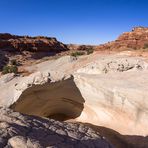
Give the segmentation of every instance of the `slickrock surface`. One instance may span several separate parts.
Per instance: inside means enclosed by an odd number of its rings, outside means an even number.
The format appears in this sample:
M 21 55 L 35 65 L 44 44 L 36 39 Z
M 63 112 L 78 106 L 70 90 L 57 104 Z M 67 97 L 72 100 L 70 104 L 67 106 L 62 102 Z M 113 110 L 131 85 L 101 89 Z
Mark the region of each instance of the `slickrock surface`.
M 141 49 L 148 48 L 148 28 L 146 27 L 136 27 L 130 32 L 126 32 L 120 35 L 117 39 L 117 40 L 104 44 L 101 45 L 96 47 L 96 49 L 107 50 L 114 50 L 119 51 L 120 49 L 122 50 L 135 49 L 133 50 L 137 49 Z
M 147 126 L 148 120 L 148 56 L 135 56 L 135 49 L 142 49 L 143 54 L 148 48 L 148 28 L 140 27 L 136 27 L 130 32 L 122 34 L 117 40 L 97 47 L 92 46 L 70 45 L 65 45 L 59 42 L 54 38 L 41 37 L 15 36 L 8 34 L 0 34 L 0 69 L 12 59 L 10 58 L 18 59 L 18 64 L 26 74 L 16 74 L 11 73 L 0 76 L 0 107 L 5 107 L 0 109 L 0 146 L 8 148 L 9 147 L 31 147 L 69 147 L 112 147 L 101 137 L 99 133 L 104 136 L 119 148 L 129 147 L 130 148 L 147 148 L 148 144 L 147 140 L 148 134 L 148 130 Z M 113 52 L 101 53 L 100 55 L 98 50 L 94 54 L 79 57 L 69 56 L 62 56 L 61 58 L 49 60 L 35 64 L 36 58 L 40 59 L 45 56 L 42 52 L 47 56 L 51 52 L 55 53 L 67 50 L 67 46 L 71 51 L 79 50 L 83 51 L 87 48 L 94 48 L 108 51 L 108 49 Z M 89 128 L 79 123 L 69 123 L 71 122 L 79 122 L 86 123 L 95 130 L 95 132 Z M 121 49 L 129 51 L 119 52 L 114 52 Z M 5 108 L 12 108 L 16 112 Z M 21 112 L 28 115 L 20 114 Z M 39 55 L 36 57 L 36 52 Z M 32 60 L 33 55 L 35 60 Z M 25 63 L 26 61 L 31 63 Z M 61 121 L 66 121 L 65 123 Z
M 95 125 L 107 127 L 126 135 L 139 135 L 146 136 L 148 133 L 147 125 L 148 121 L 148 105 L 147 101 L 148 95 L 148 64 L 144 58 L 140 57 L 132 57 L 124 53 L 109 55 L 102 55 L 94 54 L 90 56 L 84 56 L 77 58 L 68 56 L 58 59 L 44 62 L 31 67 L 25 67 L 31 74 L 25 77 L 17 76 L 17 77 L 12 74 L 5 75 L 0 78 L 0 88 L 1 92 L 0 101 L 0 106 L 10 107 L 19 112 L 28 114 L 53 118 L 59 120 L 68 120 L 75 119 L 75 121 L 87 122 Z
M 17 112 L 13 112 L 13 111 L 9 109 L 1 108 L 0 111 L 0 147 L 3 148 L 46 148 L 44 147 L 53 148 L 113 148 L 113 146 L 106 141 L 99 133 L 94 131 L 90 128 L 81 124 L 77 123 L 66 123 L 57 121 L 50 119 L 44 119 L 39 117 L 23 115 Z

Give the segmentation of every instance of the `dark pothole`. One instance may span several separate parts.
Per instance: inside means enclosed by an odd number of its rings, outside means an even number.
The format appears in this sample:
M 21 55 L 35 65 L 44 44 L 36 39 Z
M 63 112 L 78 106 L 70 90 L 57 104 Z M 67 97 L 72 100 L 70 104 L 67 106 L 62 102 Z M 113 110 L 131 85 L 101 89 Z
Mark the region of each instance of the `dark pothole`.
M 50 118 L 57 120 L 63 121 L 71 119 L 74 119 L 80 116 L 82 111 L 83 111 L 84 106 L 84 102 L 85 102 L 79 90 L 72 79 L 68 79 L 66 80 L 54 83 L 47 83 L 43 85 L 35 85 L 25 90 L 19 98 L 16 103 L 15 103 L 10 107 L 14 110 L 25 114 L 38 116 Z

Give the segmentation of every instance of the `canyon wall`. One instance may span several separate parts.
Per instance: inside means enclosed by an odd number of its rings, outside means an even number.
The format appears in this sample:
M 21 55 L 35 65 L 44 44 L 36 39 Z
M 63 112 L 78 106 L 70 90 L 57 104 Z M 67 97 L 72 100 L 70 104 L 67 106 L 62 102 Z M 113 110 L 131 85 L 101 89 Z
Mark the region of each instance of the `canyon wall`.
M 144 58 L 140 57 L 134 57 L 121 54 L 107 55 L 102 56 L 95 54 L 88 56 L 83 56 L 78 58 L 67 56 L 56 60 L 48 61 L 30 67 L 26 67 L 27 71 L 33 72 L 31 75 L 23 77 L 16 77 L 12 74 L 4 75 L 0 80 L 1 84 L 0 85 L 1 92 L 0 101 L 0 106 L 10 107 L 15 110 L 26 114 L 52 118 L 59 120 L 77 121 L 90 123 L 95 125 L 102 126 L 113 129 L 123 134 L 130 135 L 139 135 L 146 136 L 148 133 L 147 127 L 148 119 L 148 106 L 147 101 L 148 93 L 148 64 Z
M 117 50 L 115 51 L 124 50 L 130 50 L 143 49 L 148 48 L 148 28 L 146 27 L 136 27 L 134 28 L 133 28 L 131 32 L 126 32 L 120 35 L 115 41 L 109 42 L 105 44 L 100 45 L 95 48 L 98 50 Z
M 23 51 L 41 52 L 59 52 L 68 50 L 67 46 L 60 42 L 55 38 L 46 37 L 42 36 L 31 37 L 27 36 L 22 36 L 12 35 L 7 33 L 5 34 L 0 34 L 0 49 L 2 50 L 14 52 Z

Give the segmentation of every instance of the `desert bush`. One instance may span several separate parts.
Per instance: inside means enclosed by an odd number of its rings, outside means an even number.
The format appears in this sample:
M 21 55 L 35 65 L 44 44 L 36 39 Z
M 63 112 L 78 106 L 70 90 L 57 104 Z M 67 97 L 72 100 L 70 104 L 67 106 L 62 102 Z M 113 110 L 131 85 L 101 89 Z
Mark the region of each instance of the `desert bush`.
M 6 74 L 9 73 L 9 66 L 4 66 L 2 70 L 2 74 Z
M 18 69 L 16 65 L 12 65 L 11 67 L 10 65 L 10 73 L 14 73 L 17 74 L 18 73 Z
M 87 50 L 86 49 L 87 55 L 91 54 L 95 51 L 94 50 L 93 48 L 89 48 Z
M 77 51 L 78 52 L 71 53 L 71 56 L 77 57 L 78 56 L 85 55 L 85 52 Z
M 16 65 L 11 65 L 9 66 L 4 66 L 2 72 L 2 74 L 13 73 L 17 74 L 18 70 L 18 69 Z

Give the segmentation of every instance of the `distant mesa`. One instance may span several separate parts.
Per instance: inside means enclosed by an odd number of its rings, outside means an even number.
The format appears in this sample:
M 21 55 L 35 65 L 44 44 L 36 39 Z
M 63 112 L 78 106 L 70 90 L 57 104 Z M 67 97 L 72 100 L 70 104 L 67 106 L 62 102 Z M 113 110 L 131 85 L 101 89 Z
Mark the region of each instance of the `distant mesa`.
M 0 49 L 3 50 L 1 49 L 8 51 L 25 51 L 23 50 L 29 51 L 33 51 L 31 52 L 38 51 L 50 51 L 59 52 L 68 50 L 67 46 L 60 42 L 55 38 L 46 37 L 42 36 L 31 37 L 27 36 L 22 36 L 12 35 L 8 33 L 1 33 L 0 36 Z
M 117 51 L 124 50 L 132 50 L 143 49 L 147 48 L 148 44 L 148 27 L 134 27 L 131 32 L 126 32 L 120 35 L 117 39 L 117 40 L 104 44 L 101 45 L 96 47 L 97 50 L 119 50 Z
M 1 33 L 0 36 L 0 49 L 3 50 L 1 49 L 8 51 L 21 51 L 42 52 L 40 51 L 47 52 L 55 52 L 57 53 L 62 51 L 75 50 L 87 50 L 88 48 L 92 48 L 98 50 L 133 50 L 146 48 L 147 45 L 148 47 L 148 27 L 144 27 L 138 26 L 140 27 L 134 27 L 131 32 L 126 32 L 122 34 L 114 41 L 109 42 L 104 44 L 98 45 L 99 46 L 88 45 L 66 44 L 60 42 L 55 38 L 51 37 L 37 36 L 36 37 L 24 36 L 12 35 L 8 33 Z

